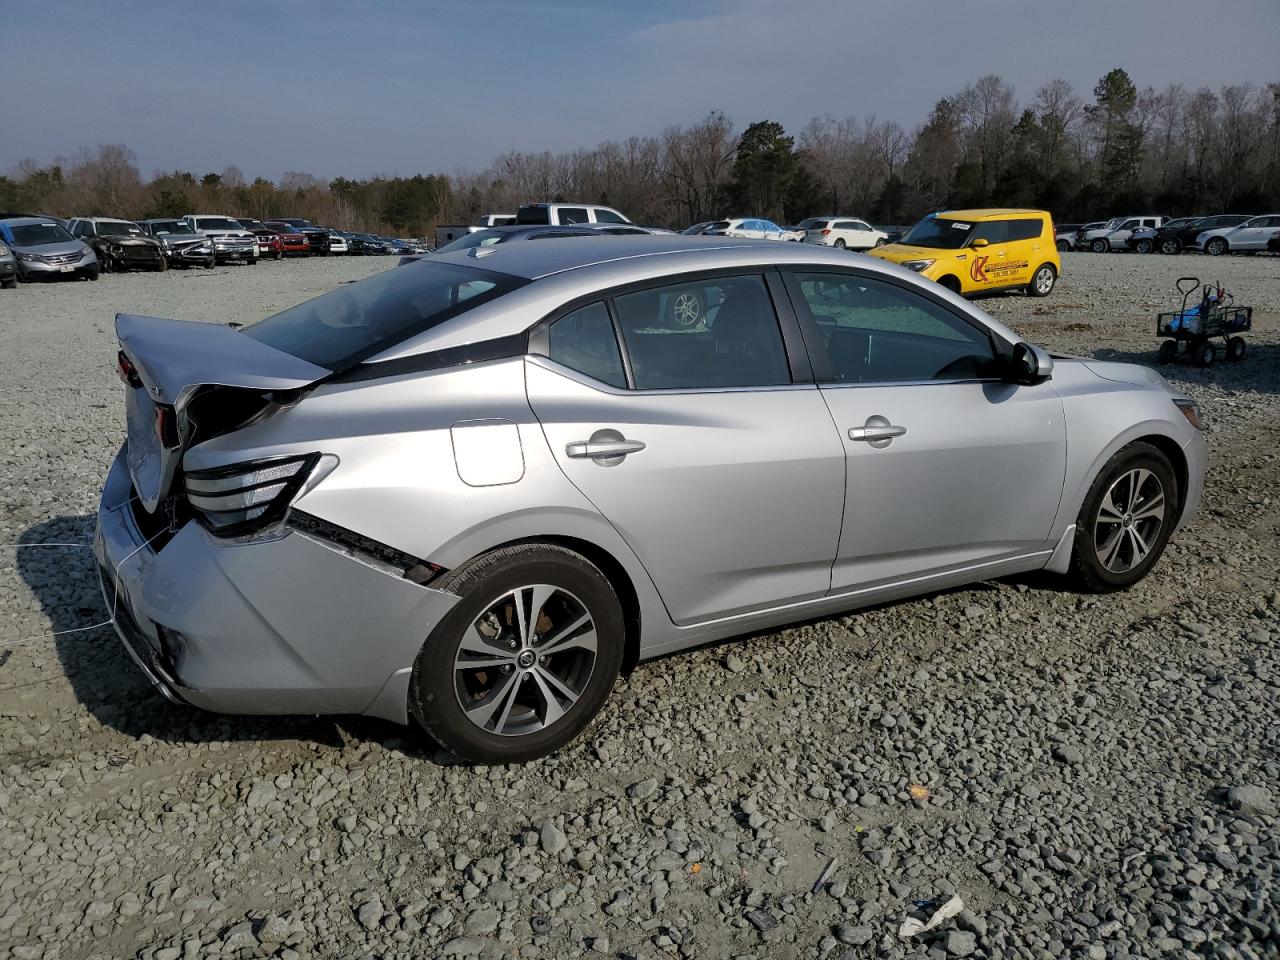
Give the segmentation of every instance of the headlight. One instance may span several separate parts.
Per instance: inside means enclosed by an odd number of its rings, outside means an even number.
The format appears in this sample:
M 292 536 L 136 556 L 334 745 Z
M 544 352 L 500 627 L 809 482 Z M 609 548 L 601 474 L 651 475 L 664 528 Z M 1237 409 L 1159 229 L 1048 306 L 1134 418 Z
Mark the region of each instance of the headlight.
M 111 252 L 119 254 L 123 252 L 123 246 L 119 244 L 112 243 L 110 247 Z
M 916 260 L 903 261 L 901 265 L 915 272 L 922 272 L 930 267 L 936 261 L 933 259 L 922 259 Z
M 1174 399 L 1173 402 L 1183 414 L 1189 423 L 1198 430 L 1204 430 L 1205 428 L 1201 415 L 1199 406 L 1194 400 L 1186 399 Z
M 17 255 L 19 260 L 26 262 L 39 262 L 43 259 L 39 255 L 30 253 L 20 253 Z
M 337 457 L 314 454 L 280 457 L 246 462 L 209 470 L 188 472 L 184 477 L 188 500 L 201 523 L 213 533 L 221 535 L 239 534 L 266 524 L 281 517 L 309 480 L 313 486 L 337 465 Z
M 10 252 L 9 248 L 4 243 L 0 243 L 0 256 L 7 256 Z
M 212 252 L 213 247 L 210 241 L 206 241 L 193 246 L 188 249 L 201 253 L 207 253 Z

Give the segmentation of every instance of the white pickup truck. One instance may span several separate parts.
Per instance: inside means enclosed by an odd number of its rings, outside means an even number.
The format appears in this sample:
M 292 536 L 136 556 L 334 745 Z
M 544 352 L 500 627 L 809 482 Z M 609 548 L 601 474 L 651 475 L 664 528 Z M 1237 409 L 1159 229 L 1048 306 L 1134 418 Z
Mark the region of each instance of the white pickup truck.
M 242 226 L 237 220 L 221 215 L 187 214 L 180 219 L 198 233 L 202 233 L 211 239 L 213 246 L 216 260 L 221 262 L 240 261 L 256 265 L 259 255 L 257 236 Z
M 483 214 L 467 225 L 445 225 L 437 226 L 435 231 L 436 247 L 438 248 L 464 235 L 492 227 L 512 225 L 516 222 L 515 214 Z

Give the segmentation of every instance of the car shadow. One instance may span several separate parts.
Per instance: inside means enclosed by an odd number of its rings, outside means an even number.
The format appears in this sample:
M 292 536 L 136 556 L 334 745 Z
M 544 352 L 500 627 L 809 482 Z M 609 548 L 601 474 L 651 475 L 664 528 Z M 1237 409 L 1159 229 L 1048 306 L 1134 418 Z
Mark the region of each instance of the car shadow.
M 98 581 L 96 564 L 91 547 L 96 517 L 91 515 L 59 516 L 30 526 L 19 536 L 15 559 L 19 575 L 40 603 L 53 637 L 57 660 L 77 700 L 104 726 L 134 738 L 147 734 L 155 739 L 173 743 L 300 740 L 340 748 L 348 737 L 375 739 L 405 735 L 405 729 L 375 720 L 351 725 L 336 718 L 287 716 L 253 717 L 218 715 L 166 700 L 146 679 L 117 638 Z M 81 547 L 42 547 L 37 544 L 85 544 Z M 424 759 L 431 756 L 429 744 L 422 752 Z
M 1260 343 L 1244 334 L 1247 350 L 1245 357 L 1239 362 L 1229 362 L 1220 348 L 1215 362 L 1207 368 L 1196 367 L 1182 358 L 1172 363 L 1160 365 L 1157 361 L 1157 352 L 1160 341 L 1154 341 L 1150 351 L 1122 350 L 1107 348 L 1096 350 L 1091 357 L 1099 360 L 1140 364 L 1154 368 L 1167 380 L 1193 391 L 1199 384 L 1212 384 L 1221 390 L 1242 393 L 1257 393 L 1280 394 L 1280 343 Z M 1215 341 L 1216 345 L 1221 346 L 1221 341 Z

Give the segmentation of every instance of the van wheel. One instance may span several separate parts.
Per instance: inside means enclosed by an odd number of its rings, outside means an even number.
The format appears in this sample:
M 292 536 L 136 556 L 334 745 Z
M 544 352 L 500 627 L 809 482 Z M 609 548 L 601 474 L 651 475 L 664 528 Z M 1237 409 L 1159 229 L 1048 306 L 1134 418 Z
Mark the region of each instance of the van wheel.
M 550 544 L 527 544 L 503 548 L 474 560 L 446 577 L 437 588 L 462 597 L 427 639 L 414 664 L 408 692 L 409 711 L 430 736 L 456 756 L 477 763 L 522 762 L 550 754 L 573 739 L 594 718 L 608 698 L 621 667 L 624 647 L 624 620 L 621 605 L 609 581 L 598 568 L 577 553 Z
M 1162 554 L 1177 518 L 1178 491 L 1176 477 L 1167 456 L 1156 447 L 1138 441 L 1119 451 L 1105 466 L 1091 485 L 1077 518 L 1071 573 L 1078 586 L 1090 592 L 1109 592 L 1128 588 L 1144 577 Z
M 1028 294 L 1033 297 L 1046 297 L 1053 289 L 1056 282 L 1056 272 L 1052 264 L 1042 264 L 1036 271 L 1031 282 L 1026 289 Z

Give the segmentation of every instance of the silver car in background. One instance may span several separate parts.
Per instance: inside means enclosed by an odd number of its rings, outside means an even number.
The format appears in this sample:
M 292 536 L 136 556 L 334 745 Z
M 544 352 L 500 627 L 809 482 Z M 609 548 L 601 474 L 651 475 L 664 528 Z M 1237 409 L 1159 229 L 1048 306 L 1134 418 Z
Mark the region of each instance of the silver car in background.
M 36 217 L 21 217 L 0 221 L 0 240 L 10 247 L 17 261 L 17 278 L 26 281 L 64 277 L 76 277 L 97 280 L 100 270 L 98 259 L 90 247 L 70 234 L 62 224 L 51 219 Z
M 212 710 L 245 713 L 356 713 L 421 724 L 442 746 L 474 762 L 514 762 L 546 754 L 572 739 L 604 705 L 618 674 L 640 660 L 726 637 L 983 579 L 1039 569 L 1069 576 L 1082 590 L 1122 590 L 1149 572 L 1171 535 L 1198 507 L 1207 452 L 1195 404 L 1144 366 L 1047 356 L 966 301 L 902 268 L 817 246 L 669 235 L 504 244 L 428 258 L 334 290 L 244 329 L 125 315 L 116 317 L 129 435 L 105 482 L 95 542 L 105 597 L 125 646 L 165 696 Z

